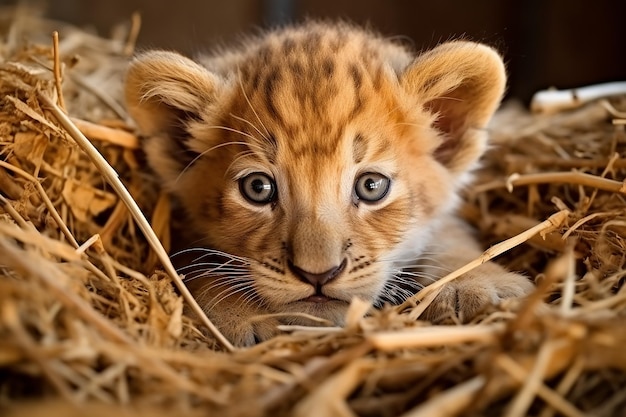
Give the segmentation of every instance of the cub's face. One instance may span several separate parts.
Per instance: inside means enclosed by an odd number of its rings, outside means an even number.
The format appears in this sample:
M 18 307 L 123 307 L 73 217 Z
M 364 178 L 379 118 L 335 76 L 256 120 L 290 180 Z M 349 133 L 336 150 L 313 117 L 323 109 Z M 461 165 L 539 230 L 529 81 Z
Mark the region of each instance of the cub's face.
M 430 126 L 431 119 L 427 114 L 407 108 L 398 85 L 385 80 L 378 90 L 364 83 L 358 84 L 338 67 L 336 80 L 320 80 L 314 88 L 333 90 L 328 98 L 312 97 L 315 111 L 298 99 L 299 85 L 288 78 L 270 94 L 245 85 L 245 94 L 237 89 L 225 101 L 227 105 L 219 123 L 194 123 L 192 130 L 194 151 L 201 155 L 178 180 L 178 197 L 188 210 L 194 226 L 204 239 L 202 244 L 246 259 L 256 295 L 277 310 L 307 312 L 335 319 L 354 296 L 374 302 L 401 262 L 410 262 L 428 240 L 431 221 L 443 211 L 447 211 L 455 186 L 451 175 L 432 155 L 441 140 Z M 292 104 L 272 111 L 267 103 L 272 101 Z
M 483 46 L 462 42 L 446 44 L 415 60 L 401 49 L 359 30 L 322 25 L 270 35 L 229 68 L 216 57 L 212 72 L 174 53 L 153 52 L 140 57 L 130 68 L 127 83 L 128 107 L 142 129 L 151 137 L 144 145 L 151 165 L 185 209 L 194 238 L 188 245 L 210 248 L 221 254 L 210 262 L 199 258 L 192 287 L 206 310 L 219 309 L 220 302 L 256 303 L 269 313 L 308 313 L 340 323 L 346 307 L 355 296 L 374 303 L 381 300 L 402 301 L 416 285 L 399 276 L 402 266 L 414 263 L 431 239 L 431 232 L 441 217 L 449 214 L 462 176 L 483 151 L 484 138 L 480 131 L 498 104 L 505 78 L 498 54 Z

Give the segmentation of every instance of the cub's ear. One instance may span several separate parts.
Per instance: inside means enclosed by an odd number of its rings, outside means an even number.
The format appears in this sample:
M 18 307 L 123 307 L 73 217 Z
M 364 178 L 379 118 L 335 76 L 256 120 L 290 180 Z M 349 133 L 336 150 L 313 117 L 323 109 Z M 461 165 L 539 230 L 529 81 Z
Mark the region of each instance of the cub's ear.
M 172 182 L 196 154 L 188 148 L 189 135 L 187 129 L 189 121 L 201 120 L 203 111 L 211 104 L 215 102 L 219 80 L 216 76 L 195 62 L 174 52 L 152 51 L 139 56 L 130 64 L 126 77 L 125 88 L 126 103 L 129 113 L 138 125 L 141 132 L 149 136 L 147 146 L 144 146 L 150 166 L 167 182 Z
M 435 115 L 434 127 L 440 131 L 444 141 L 435 152 L 435 157 L 453 173 L 458 174 L 467 170 L 482 154 L 486 147 L 487 135 L 484 129 L 498 106 L 505 90 L 506 76 L 503 61 L 496 51 L 485 45 L 462 41 L 456 41 L 443 44 L 417 57 L 400 76 L 401 86 L 428 111 Z

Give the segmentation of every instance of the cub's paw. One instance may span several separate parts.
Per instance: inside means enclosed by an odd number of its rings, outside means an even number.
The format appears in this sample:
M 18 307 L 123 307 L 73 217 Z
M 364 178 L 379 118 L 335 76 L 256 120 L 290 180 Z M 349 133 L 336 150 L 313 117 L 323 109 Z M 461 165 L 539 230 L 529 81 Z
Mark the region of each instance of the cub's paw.
M 246 329 L 243 329 L 239 336 L 240 342 L 237 343 L 238 346 L 250 346 L 267 340 L 275 336 L 280 333 L 277 327 L 281 324 L 276 318 L 254 317 L 246 324 Z
M 489 305 L 496 305 L 505 299 L 522 297 L 531 293 L 535 288 L 532 282 L 526 277 L 519 274 L 508 272 L 495 264 L 485 264 L 446 285 L 424 313 L 424 318 L 433 322 L 439 322 L 451 317 L 455 317 L 462 322 L 467 322 L 474 318 Z
M 211 281 L 192 280 L 188 287 L 207 316 L 228 341 L 237 347 L 251 346 L 262 341 L 269 339 L 279 333 L 278 327 L 281 323 L 276 317 L 271 315 L 274 311 L 264 307 L 253 300 L 246 299 L 236 292 L 230 295 L 224 296 L 224 294 L 233 293 L 230 287 L 213 285 Z
M 278 326 L 281 324 L 276 318 L 270 317 L 266 317 L 262 315 L 256 316 L 251 315 L 243 317 L 243 315 L 231 316 L 227 318 L 222 315 L 219 317 L 209 314 L 208 316 L 220 331 L 234 346 L 241 347 L 251 346 L 271 338 L 279 334 Z

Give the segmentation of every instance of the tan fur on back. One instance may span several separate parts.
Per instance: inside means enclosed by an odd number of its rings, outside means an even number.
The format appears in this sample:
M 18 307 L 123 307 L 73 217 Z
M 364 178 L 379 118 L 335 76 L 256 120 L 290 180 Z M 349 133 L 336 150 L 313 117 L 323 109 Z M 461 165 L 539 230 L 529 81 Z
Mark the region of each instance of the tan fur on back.
M 453 214 L 459 187 L 469 179 L 467 174 L 486 148 L 485 126 L 498 105 L 504 89 L 505 75 L 501 58 L 488 46 L 467 42 L 450 42 L 419 56 L 379 36 L 348 25 L 311 23 L 268 33 L 195 62 L 172 52 L 155 51 L 139 56 L 129 70 L 126 89 L 129 110 L 147 137 L 144 147 L 151 166 L 185 210 L 189 247 L 203 247 L 234 255 L 225 268 L 217 269 L 205 259 L 195 259 L 201 276 L 188 284 L 211 317 L 236 344 L 249 344 L 273 335 L 278 319 L 253 319 L 258 315 L 278 313 L 310 313 L 341 325 L 346 308 L 353 296 L 378 304 L 382 301 L 400 302 L 420 285 L 428 284 L 478 254 L 477 246 Z M 463 278 L 429 310 L 431 318 L 446 313 L 448 307 L 465 320 L 491 301 L 527 293 L 532 285 L 524 278 L 488 264 L 465 284 Z M 242 194 L 239 181 L 252 173 L 262 173 L 276 183 L 276 199 L 266 204 L 251 203 Z M 355 182 L 364 173 L 380 174 L 390 179 L 389 191 L 381 200 L 370 203 L 355 197 Z M 341 266 L 339 275 L 317 288 L 299 276 L 297 270 L 317 275 Z M 308 319 L 286 315 L 280 322 L 312 324 Z M 316 294 L 329 298 L 324 302 L 308 301 Z

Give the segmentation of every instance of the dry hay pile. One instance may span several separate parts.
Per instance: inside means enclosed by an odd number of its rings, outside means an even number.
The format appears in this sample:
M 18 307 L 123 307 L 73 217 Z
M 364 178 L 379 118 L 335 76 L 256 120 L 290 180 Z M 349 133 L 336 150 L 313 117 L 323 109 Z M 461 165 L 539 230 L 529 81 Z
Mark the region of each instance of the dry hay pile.
M 143 164 L 132 127 L 120 102 L 122 73 L 132 51 L 132 30 L 121 28 L 112 39 L 102 39 L 77 29 L 5 10 L 1 12 L 0 117 L 0 412 L 5 415 L 110 415 L 111 411 L 130 415 L 211 414 L 227 415 L 368 416 L 528 415 L 541 416 L 619 415 L 626 407 L 626 291 L 623 287 L 625 271 L 626 205 L 622 180 L 626 177 L 625 96 L 592 103 L 577 110 L 539 117 L 513 106 L 502 111 L 493 125 L 494 147 L 486 158 L 476 185 L 468 191 L 463 215 L 477 227 L 486 246 L 499 242 L 485 256 L 514 247 L 499 260 L 536 278 L 538 291 L 527 299 L 495 307 L 469 325 L 432 326 L 416 319 L 437 288 L 419 294 L 420 301 L 363 316 L 363 307 L 354 303 L 345 329 L 286 329 L 284 334 L 252 348 L 229 352 L 204 334 L 201 324 L 183 314 L 183 301 L 161 268 L 117 193 L 52 113 L 62 98 L 73 123 L 88 135 L 119 174 L 166 244 L 167 203 L 142 171 Z M 56 88 L 54 56 L 49 35 L 55 29 L 61 33 L 59 52 L 63 70 L 62 96 Z

